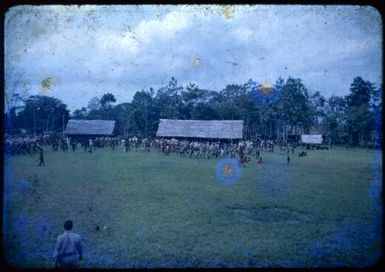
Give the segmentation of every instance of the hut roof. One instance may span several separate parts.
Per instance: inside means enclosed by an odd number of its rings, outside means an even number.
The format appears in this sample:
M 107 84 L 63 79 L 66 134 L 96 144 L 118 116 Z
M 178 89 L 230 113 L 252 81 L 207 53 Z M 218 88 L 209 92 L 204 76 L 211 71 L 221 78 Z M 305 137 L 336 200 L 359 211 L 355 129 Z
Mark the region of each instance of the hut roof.
M 182 120 L 164 119 L 160 119 L 158 130 L 155 136 L 162 137 L 176 137 L 197 138 L 220 139 L 241 139 L 243 130 L 243 120 L 212 120 L 208 121 L 196 120 Z
M 114 129 L 115 123 L 115 121 L 107 120 L 78 120 L 72 119 L 68 121 L 65 132 L 68 135 L 112 135 Z

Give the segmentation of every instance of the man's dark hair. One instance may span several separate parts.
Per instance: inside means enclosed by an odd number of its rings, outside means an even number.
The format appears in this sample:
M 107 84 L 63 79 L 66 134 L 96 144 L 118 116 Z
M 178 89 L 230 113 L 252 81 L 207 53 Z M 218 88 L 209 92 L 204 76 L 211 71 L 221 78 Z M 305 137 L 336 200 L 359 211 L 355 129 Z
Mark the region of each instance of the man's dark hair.
M 72 220 L 68 220 L 66 221 L 65 221 L 64 225 L 64 229 L 67 230 L 72 230 L 73 225 L 73 221 Z

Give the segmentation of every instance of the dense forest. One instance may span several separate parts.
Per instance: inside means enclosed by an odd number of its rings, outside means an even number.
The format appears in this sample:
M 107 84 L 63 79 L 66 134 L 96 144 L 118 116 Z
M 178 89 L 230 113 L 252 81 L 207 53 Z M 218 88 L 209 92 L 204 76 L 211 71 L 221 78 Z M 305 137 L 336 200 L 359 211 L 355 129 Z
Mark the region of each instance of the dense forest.
M 286 81 L 280 77 L 269 89 L 250 79 L 247 83 L 240 85 L 232 84 L 219 91 L 205 90 L 194 84 L 190 83 L 186 86 L 181 86 L 173 76 L 169 83 L 156 90 L 152 88 L 136 92 L 131 102 L 117 103 L 115 96 L 109 92 L 100 97 L 93 97 L 86 106 L 76 110 L 71 114 L 64 103 L 57 98 L 38 95 L 23 97 L 15 93 L 5 97 L 9 109 L 5 114 L 6 131 L 14 131 L 18 129 L 24 129 L 31 133 L 60 132 L 68 119 L 92 119 L 115 120 L 116 124 L 115 133 L 122 135 L 136 135 L 154 138 L 160 118 L 175 119 L 216 120 L 244 120 L 244 135 L 246 139 L 262 138 L 286 141 L 291 137 L 305 133 L 311 133 L 322 134 L 327 142 L 335 144 L 346 144 L 369 147 L 381 143 L 381 113 L 382 109 L 381 88 L 376 88 L 374 84 L 359 77 L 354 78 L 350 86 L 349 94 L 345 96 L 332 96 L 327 99 L 318 92 L 310 94 L 301 79 L 289 77 Z

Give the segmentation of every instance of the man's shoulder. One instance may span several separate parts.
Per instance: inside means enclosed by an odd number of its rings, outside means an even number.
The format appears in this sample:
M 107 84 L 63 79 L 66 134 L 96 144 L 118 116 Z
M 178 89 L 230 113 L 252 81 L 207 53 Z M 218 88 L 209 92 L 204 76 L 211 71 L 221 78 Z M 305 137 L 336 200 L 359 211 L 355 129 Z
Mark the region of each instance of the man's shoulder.
M 61 240 L 68 234 L 65 233 L 63 233 L 59 235 L 57 239 L 57 240 Z
M 65 237 L 69 237 L 77 239 L 80 239 L 80 235 L 76 233 L 72 232 L 66 232 L 62 233 L 62 234 L 58 236 L 58 240 L 60 240 L 64 238 Z
M 73 232 L 71 232 L 71 235 L 74 239 L 79 240 L 80 240 L 80 234 Z

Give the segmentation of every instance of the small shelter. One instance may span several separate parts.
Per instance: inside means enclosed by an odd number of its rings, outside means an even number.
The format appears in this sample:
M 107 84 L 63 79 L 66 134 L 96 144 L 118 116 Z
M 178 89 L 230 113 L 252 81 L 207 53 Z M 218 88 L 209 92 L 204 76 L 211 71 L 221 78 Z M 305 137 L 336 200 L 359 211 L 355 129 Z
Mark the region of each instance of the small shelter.
M 319 134 L 315 135 L 304 134 L 302 135 L 301 136 L 301 143 L 306 144 L 322 144 L 323 140 L 322 135 Z
M 111 120 L 88 120 L 74 119 L 70 119 L 67 124 L 65 132 L 65 135 L 71 138 L 79 140 L 90 139 L 98 137 L 113 136 L 114 129 L 115 125 L 115 121 Z
M 233 140 L 242 139 L 243 131 L 243 120 L 208 120 L 210 121 L 202 120 L 186 120 L 164 119 L 160 119 L 158 130 L 156 134 L 157 137 L 174 138 L 204 139 L 211 140 L 220 140 L 224 139 L 229 140 Z

